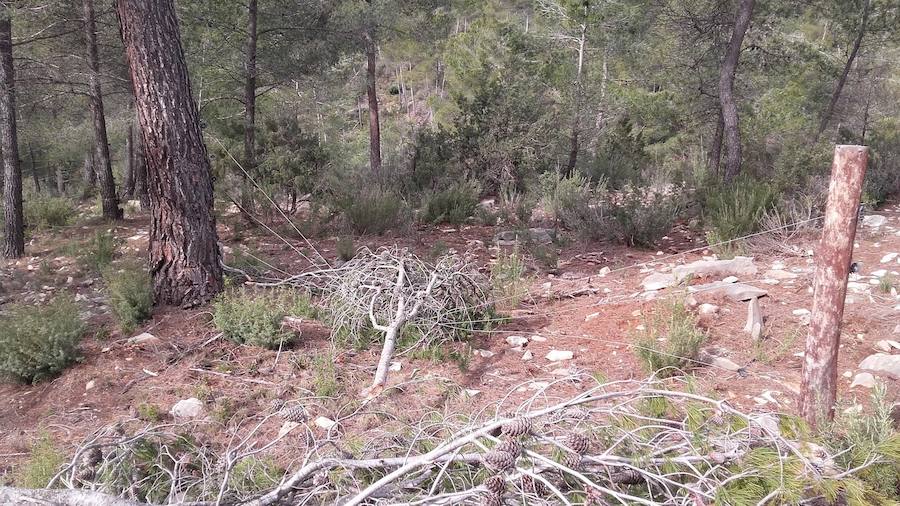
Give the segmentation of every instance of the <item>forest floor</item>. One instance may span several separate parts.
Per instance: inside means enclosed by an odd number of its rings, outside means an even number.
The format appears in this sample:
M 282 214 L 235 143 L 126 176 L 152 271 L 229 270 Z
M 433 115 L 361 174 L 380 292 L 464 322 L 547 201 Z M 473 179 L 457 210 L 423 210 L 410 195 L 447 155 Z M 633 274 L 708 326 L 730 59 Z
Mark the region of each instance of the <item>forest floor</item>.
M 224 443 L 231 433 L 222 426 L 237 426 L 269 410 L 272 398 L 301 399 L 313 419 L 322 416 L 339 422 L 339 429 L 349 440 L 394 420 L 410 424 L 435 412 L 485 417 L 514 410 L 530 399 L 542 403 L 543 387 L 556 380 L 566 383 L 554 395 L 579 392 L 578 373 L 588 373 L 613 380 L 647 377 L 633 349 L 642 326 L 649 326 L 660 301 L 670 296 L 684 300 L 685 294 L 669 288 L 647 294 L 640 285 L 645 276 L 712 255 L 684 224 L 676 227 L 660 252 L 596 243 L 570 243 L 560 248 L 558 268 L 551 275 L 532 265 L 529 291 L 521 303 L 502 311 L 511 318 L 498 328 L 473 335 L 468 364 L 398 356 L 399 369 L 389 375 L 389 389 L 362 409 L 358 393 L 371 382 L 380 347 L 361 351 L 333 347 L 328 326 L 316 321 L 303 322 L 297 342 L 281 352 L 237 345 L 217 337 L 209 306 L 196 309 L 156 308 L 152 319 L 130 334 L 121 334 L 110 315 L 99 277 L 77 261 L 98 230 L 112 230 L 120 240 L 119 257 L 140 257 L 146 251 L 148 218 L 139 214 L 114 225 L 97 220 L 37 234 L 26 247 L 31 257 L 1 265 L 0 303 L 41 301 L 63 290 L 74 293 L 91 325 L 81 345 L 83 359 L 53 380 L 33 385 L 0 384 L 0 477 L 28 457 L 31 442 L 48 433 L 59 448 L 68 452 L 101 426 L 138 418 L 147 422 L 169 420 L 168 410 L 179 400 L 197 396 L 207 405 L 211 421 L 203 430 L 208 438 Z M 695 387 L 749 411 L 795 412 L 800 382 L 802 355 L 812 301 L 811 284 L 815 261 L 805 252 L 813 248 L 814 238 L 798 239 L 795 255 L 753 251 L 757 275 L 740 282 L 766 289 L 768 296 L 759 299 L 765 320 L 764 338 L 757 342 L 744 329 L 748 303 L 725 299 L 707 300 L 709 314 L 698 314 L 699 324 L 709 335 L 704 347 L 715 347 L 739 368 L 702 366 L 691 371 Z M 898 281 L 900 260 L 888 254 L 900 252 L 900 205 L 891 204 L 875 212 L 888 220 L 879 227 L 860 226 L 854 259 L 862 266 L 848 295 L 839 360 L 841 410 L 869 399 L 870 389 L 851 385 L 860 362 L 887 342 L 900 340 L 900 296 L 879 290 L 874 272 L 884 269 Z M 488 269 L 497 254 L 493 238 L 500 229 L 483 226 L 422 226 L 403 234 L 355 239 L 358 246 L 401 245 L 426 257 L 439 247 L 471 252 Z M 285 272 L 299 272 L 307 266 L 290 248 L 264 231 L 235 231 L 237 216 L 223 216 L 219 223 L 222 242 L 232 250 L 248 248 Z M 312 240 L 325 259 L 336 259 L 336 236 Z M 322 368 L 335 364 L 328 396 L 321 396 Z M 574 358 L 555 362 L 545 358 L 551 350 L 571 351 Z M 900 382 L 885 377 L 892 400 L 900 400 Z M 259 435 L 269 438 L 279 430 L 280 422 L 273 420 Z M 513 347 L 506 339 L 513 335 L 529 339 L 523 346 Z M 145 332 L 155 337 L 136 345 L 128 339 Z M 328 357 L 325 365 L 309 357 Z

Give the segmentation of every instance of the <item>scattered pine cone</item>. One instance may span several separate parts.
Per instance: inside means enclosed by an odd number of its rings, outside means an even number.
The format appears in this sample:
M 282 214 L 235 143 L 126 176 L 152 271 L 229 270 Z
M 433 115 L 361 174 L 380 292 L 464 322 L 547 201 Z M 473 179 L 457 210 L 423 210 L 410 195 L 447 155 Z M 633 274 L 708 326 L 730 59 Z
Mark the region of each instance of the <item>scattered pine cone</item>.
M 532 423 L 530 419 L 520 417 L 516 417 L 502 427 L 502 434 L 515 437 L 526 435 L 530 433 L 532 429 Z
M 499 496 L 503 494 L 506 490 L 506 481 L 503 475 L 493 475 L 484 480 L 482 484 L 491 494 Z
M 536 480 L 531 475 L 523 475 L 521 478 L 521 486 L 525 493 L 536 495 L 540 497 L 544 497 L 548 495 L 549 491 L 547 487 L 543 482 Z
M 579 455 L 584 455 L 590 450 L 590 439 L 579 433 L 572 433 L 566 438 L 565 445 L 574 452 Z
M 583 460 L 582 456 L 576 453 L 572 452 L 566 452 L 562 460 L 562 464 L 574 470 L 577 470 L 582 467 Z
M 517 441 L 513 439 L 508 439 L 503 441 L 502 441 L 496 446 L 494 448 L 495 451 L 505 452 L 513 455 L 517 457 L 521 455 L 522 451 L 522 445 Z
M 307 419 L 307 415 L 305 409 L 301 406 L 294 406 L 292 407 L 286 407 L 280 410 L 279 414 L 284 420 L 297 423 L 303 422 Z
M 278 412 L 282 410 L 286 404 L 284 400 L 280 398 L 273 398 L 270 403 L 270 407 L 272 412 Z
M 606 506 L 610 503 L 604 500 L 602 492 L 598 489 L 593 487 L 589 487 L 586 491 L 585 506 Z
M 485 454 L 482 459 L 484 466 L 488 469 L 496 473 L 504 472 L 514 467 L 517 457 L 510 453 L 493 450 Z
M 503 504 L 502 496 L 497 494 L 487 494 L 482 502 L 482 506 L 502 506 Z

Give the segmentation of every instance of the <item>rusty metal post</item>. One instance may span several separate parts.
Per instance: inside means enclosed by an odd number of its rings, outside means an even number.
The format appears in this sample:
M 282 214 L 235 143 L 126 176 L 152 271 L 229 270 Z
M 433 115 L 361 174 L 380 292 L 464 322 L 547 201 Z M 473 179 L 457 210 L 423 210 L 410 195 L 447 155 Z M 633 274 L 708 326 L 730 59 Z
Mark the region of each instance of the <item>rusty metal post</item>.
M 814 299 L 809 332 L 807 336 L 802 374 L 800 405 L 801 416 L 812 426 L 833 419 L 838 374 L 837 363 L 841 327 L 848 279 L 857 225 L 857 214 L 868 157 L 868 148 L 864 146 L 848 145 L 837 145 L 835 149 L 824 224 L 822 236 L 816 252 L 816 269 L 814 279 Z

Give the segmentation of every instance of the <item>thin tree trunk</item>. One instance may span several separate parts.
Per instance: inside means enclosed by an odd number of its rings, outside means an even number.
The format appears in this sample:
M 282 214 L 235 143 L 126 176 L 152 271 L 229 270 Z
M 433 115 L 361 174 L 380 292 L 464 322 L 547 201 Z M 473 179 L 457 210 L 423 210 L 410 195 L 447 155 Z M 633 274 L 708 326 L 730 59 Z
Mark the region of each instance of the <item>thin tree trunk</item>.
M 207 302 L 223 288 L 222 266 L 213 208 L 213 188 L 208 154 L 202 138 L 198 109 L 192 95 L 173 0 L 117 0 L 116 9 L 133 85 L 146 160 L 151 212 L 149 244 L 150 269 L 157 303 L 187 307 Z
M 575 82 L 575 98 L 572 123 L 572 128 L 570 138 L 570 151 L 568 160 L 565 171 L 566 177 L 571 176 L 574 171 L 577 161 L 579 146 L 581 108 L 583 93 L 582 78 L 584 61 L 586 37 L 586 25 L 582 23 L 580 33 L 579 44 L 577 54 L 577 70 Z
M 257 15 L 258 11 L 257 0 L 249 0 L 248 9 L 248 32 L 246 44 L 246 70 L 244 96 L 245 109 L 244 126 L 244 162 L 246 171 L 253 175 L 256 163 L 255 154 L 255 120 L 257 76 Z M 242 173 L 243 184 L 241 188 L 241 205 L 245 210 L 253 212 L 253 195 L 251 185 L 246 181 L 247 177 Z
M 738 110 L 734 95 L 734 82 L 743 40 L 750 23 L 754 6 L 756 0 L 739 0 L 733 32 L 726 51 L 720 74 L 719 87 L 719 94 L 724 124 L 724 132 L 726 148 L 725 169 L 724 180 L 729 183 L 740 173 L 742 157 Z
M 94 168 L 94 158 L 93 151 L 89 150 L 85 157 L 82 170 L 82 178 L 84 187 L 83 190 L 83 197 L 86 198 L 92 194 L 96 184 L 96 172 Z
M 135 184 L 134 193 L 134 198 L 140 200 L 141 210 L 147 212 L 150 210 L 150 204 L 147 183 L 147 168 L 144 153 L 142 138 L 140 128 L 139 119 L 136 114 L 134 120 L 138 122 L 136 127 L 137 131 L 137 135 L 133 139 L 133 168 Z
M 718 178 L 719 177 L 721 158 L 721 152 L 724 128 L 724 117 L 720 107 L 717 117 L 716 129 L 711 142 L 708 161 L 710 174 L 711 174 Z
M 121 219 L 123 215 L 118 202 L 111 164 L 105 117 L 100 80 L 100 70 L 93 0 L 83 0 L 85 23 L 85 35 L 90 71 L 89 85 L 90 93 L 90 106 L 94 129 L 96 160 L 99 165 L 96 170 L 100 185 L 103 216 L 108 219 Z
M 39 176 L 36 164 L 33 146 L 29 142 L 29 153 L 30 165 L 32 176 L 33 182 L 35 189 L 36 193 L 41 193 L 41 188 Z
M 368 105 L 369 109 L 370 162 L 370 167 L 377 179 L 381 182 L 382 173 L 382 165 L 380 143 L 380 130 L 379 107 L 376 91 L 376 48 L 370 32 L 366 32 L 365 50 L 367 61 L 366 76 Z
M 841 74 L 836 84 L 828 105 L 823 115 L 818 129 L 814 138 L 814 144 L 818 141 L 826 129 L 829 123 L 847 80 L 850 71 L 857 56 L 867 28 L 870 4 L 869 0 L 864 0 L 860 26 L 852 48 Z
M 133 126 L 130 121 L 126 129 L 125 153 L 124 168 L 122 191 L 120 196 L 123 201 L 128 201 L 133 197 L 134 191 L 134 148 L 133 143 L 134 141 Z
M 1 1 L 0 6 L 0 149 L 2 153 L 4 193 L 4 218 L 5 226 L 3 256 L 7 258 L 18 258 L 24 255 L 24 221 L 22 207 L 22 182 L 18 148 L 16 117 L 14 74 L 12 51 L 11 18 L 11 1 Z
M 57 194 L 61 196 L 65 195 L 66 189 L 65 185 L 66 181 L 64 172 L 61 164 L 57 164 L 56 167 L 55 172 L 56 186 Z

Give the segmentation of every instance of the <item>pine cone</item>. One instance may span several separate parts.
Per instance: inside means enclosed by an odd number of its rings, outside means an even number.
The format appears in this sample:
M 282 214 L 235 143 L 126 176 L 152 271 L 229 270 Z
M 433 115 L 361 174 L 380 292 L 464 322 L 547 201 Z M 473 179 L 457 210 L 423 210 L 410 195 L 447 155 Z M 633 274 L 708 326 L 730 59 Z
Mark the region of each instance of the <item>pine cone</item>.
M 513 439 L 509 439 L 507 440 L 501 441 L 498 445 L 494 447 L 494 450 L 511 454 L 516 457 L 520 456 L 522 452 L 522 445 L 517 441 Z
M 566 452 L 562 460 L 562 464 L 574 470 L 578 470 L 582 466 L 583 460 L 582 456 L 576 453 L 572 452 Z
M 565 445 L 571 450 L 579 455 L 584 455 L 590 450 L 590 439 L 579 433 L 572 433 L 566 438 Z
M 502 496 L 495 494 L 487 494 L 484 498 L 483 503 L 482 501 L 482 506 L 502 506 L 503 504 Z
M 515 437 L 526 435 L 530 433 L 532 429 L 532 423 L 530 419 L 518 417 L 510 421 L 502 427 L 502 434 Z
M 548 495 L 549 491 L 545 484 L 529 475 L 523 475 L 521 478 L 521 486 L 525 493 L 532 494 L 543 497 Z
M 483 481 L 482 485 L 493 495 L 501 496 L 506 490 L 506 481 L 503 475 L 492 475 Z
M 282 410 L 286 404 L 284 400 L 280 398 L 273 398 L 270 403 L 270 407 L 272 412 L 278 412 Z
M 294 406 L 292 407 L 286 407 L 280 410 L 279 414 L 283 419 L 287 421 L 299 423 L 304 421 L 308 418 L 305 409 L 301 406 Z
M 491 471 L 498 473 L 504 472 L 514 467 L 516 459 L 514 455 L 507 452 L 493 450 L 484 455 L 482 460 L 485 467 Z
M 585 503 L 583 504 L 586 506 L 607 506 L 609 503 L 604 500 L 602 492 L 598 489 L 593 487 L 589 487 L 586 491 Z

